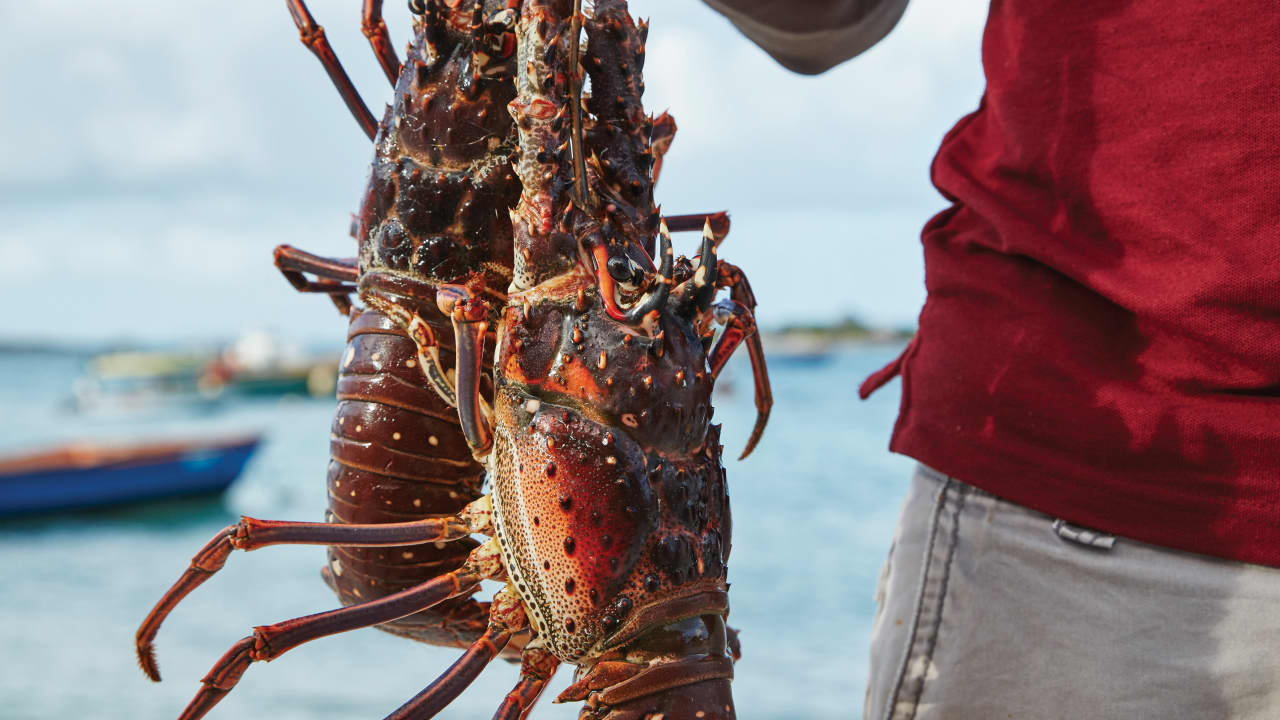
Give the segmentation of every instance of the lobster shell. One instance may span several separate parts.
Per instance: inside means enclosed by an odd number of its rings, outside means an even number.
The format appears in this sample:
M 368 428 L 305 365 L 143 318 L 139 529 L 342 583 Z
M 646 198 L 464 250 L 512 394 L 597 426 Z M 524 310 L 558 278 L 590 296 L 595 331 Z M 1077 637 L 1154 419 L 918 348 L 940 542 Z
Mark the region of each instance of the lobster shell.
M 504 210 L 517 202 L 521 186 L 509 164 L 515 141 L 512 119 L 505 109 L 514 92 L 509 70 L 496 58 L 490 67 L 474 67 L 485 39 L 470 32 L 475 10 L 460 5 L 420 19 L 396 84 L 394 99 L 379 127 L 370 177 L 357 217 L 359 290 L 385 294 L 427 322 L 441 340 L 440 359 L 445 368 L 453 365 L 450 324 L 435 305 L 434 288 L 445 283 L 503 286 L 509 280 L 512 261 L 511 229 Z M 479 497 L 484 471 L 472 457 L 458 424 L 457 412 L 424 382 L 415 344 L 396 320 L 373 308 L 351 309 L 347 346 L 339 369 L 337 413 L 331 428 L 328 519 L 346 523 L 395 522 L 451 515 Z M 477 544 L 470 541 L 385 548 L 331 547 L 324 578 L 347 605 L 384 597 L 457 568 Z M 429 643 L 456 646 L 470 644 L 484 629 L 489 605 L 461 597 L 379 628 Z M 481 11 L 487 18 L 509 4 L 490 0 Z
M 768 416 L 768 385 L 751 311 L 755 304 L 744 274 L 715 255 L 728 224 L 725 215 L 673 217 L 680 229 L 704 228 L 700 257 L 675 259 L 668 230 L 653 204 L 653 179 L 675 127 L 669 116 L 651 120 L 640 105 L 646 26 L 632 22 L 624 0 L 600 0 L 584 27 L 590 46 L 580 54 L 581 16 L 571 0 L 522 0 L 490 0 L 479 0 L 466 12 L 458 0 L 410 0 L 421 16 L 404 66 L 393 57 L 377 0 L 365 0 L 365 30 L 396 89 L 395 101 L 376 127 L 301 0 L 288 0 L 300 31 L 375 144 L 375 157 L 355 228 L 359 251 L 355 262 L 319 258 L 281 245 L 276 263 L 297 290 L 327 293 L 349 317 L 348 345 L 341 364 L 328 474 L 329 508 L 325 524 L 243 519 L 211 539 L 140 627 L 136 644 L 142 669 L 159 680 L 151 642 L 165 616 L 182 598 L 220 569 L 233 550 L 292 543 L 330 545 L 325 578 L 347 607 L 253 629 L 217 662 L 183 717 L 200 718 L 234 687 L 249 665 L 331 633 L 372 626 L 422 641 L 469 648 L 449 670 L 390 717 L 429 717 L 447 705 L 515 636 L 524 632 L 521 679 L 494 717 L 523 719 L 560 661 L 578 665 L 578 676 L 559 700 L 586 700 L 583 718 L 733 718 L 729 681 L 738 647 L 726 624 L 731 519 L 718 425 L 711 425 L 710 395 L 716 375 L 739 342 L 749 342 L 760 411 L 748 453 Z M 471 599 L 484 578 L 508 581 L 488 606 Z M 596 90 L 582 102 L 580 62 Z M 734 299 L 711 306 L 717 291 L 726 287 Z M 712 320 L 727 326 L 713 348 Z M 655 233 L 661 237 L 658 264 L 652 257 Z

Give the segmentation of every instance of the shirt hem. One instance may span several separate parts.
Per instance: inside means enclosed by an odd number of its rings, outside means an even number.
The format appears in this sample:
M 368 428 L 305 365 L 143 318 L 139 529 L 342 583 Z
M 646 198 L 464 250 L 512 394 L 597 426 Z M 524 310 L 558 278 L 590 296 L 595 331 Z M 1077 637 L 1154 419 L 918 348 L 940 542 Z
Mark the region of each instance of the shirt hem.
M 972 441 L 961 447 L 950 446 L 946 439 L 950 435 L 941 429 L 926 427 L 917 421 L 909 427 L 901 425 L 895 429 L 889 448 L 892 452 L 905 455 L 937 471 L 1015 504 L 1091 529 L 1166 548 L 1220 559 L 1280 568 L 1280 527 L 1237 521 L 1228 536 L 1214 530 L 1215 515 L 1197 513 L 1194 509 L 1121 493 L 1112 487 L 1102 487 L 1084 480 L 1066 481 L 1007 457 L 975 455 Z

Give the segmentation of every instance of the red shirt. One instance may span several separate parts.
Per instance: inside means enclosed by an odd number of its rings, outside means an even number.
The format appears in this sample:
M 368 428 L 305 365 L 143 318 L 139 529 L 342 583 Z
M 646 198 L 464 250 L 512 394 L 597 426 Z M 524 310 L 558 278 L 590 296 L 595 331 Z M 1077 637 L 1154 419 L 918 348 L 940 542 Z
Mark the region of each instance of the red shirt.
M 1154 544 L 1280 567 L 1280 3 L 1275 0 L 993 0 L 982 47 L 988 87 L 978 110 L 960 121 L 944 140 L 932 170 L 934 184 L 955 205 L 931 220 L 922 232 L 928 293 L 917 336 L 898 363 L 867 380 L 868 393 L 900 369 L 903 375 L 902 407 L 890 448 L 1009 500 L 1085 526 Z

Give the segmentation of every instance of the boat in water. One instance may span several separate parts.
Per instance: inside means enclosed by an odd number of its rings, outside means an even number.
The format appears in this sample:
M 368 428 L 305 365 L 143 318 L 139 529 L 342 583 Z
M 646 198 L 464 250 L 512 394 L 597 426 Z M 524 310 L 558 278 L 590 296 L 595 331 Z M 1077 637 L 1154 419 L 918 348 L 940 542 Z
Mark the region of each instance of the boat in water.
M 131 413 L 180 406 L 213 410 L 221 403 L 234 400 L 292 397 L 334 397 L 337 376 L 337 357 L 309 354 L 264 332 L 252 332 L 218 351 L 194 349 L 182 351 L 142 350 L 111 352 L 93 357 L 73 386 L 73 406 L 79 411 L 89 413 Z
M 247 435 L 209 440 L 171 441 L 129 444 L 77 443 L 30 453 L 0 458 L 0 517 L 102 507 L 138 502 L 223 493 L 241 473 L 260 443 L 260 435 Z
M 209 407 L 217 401 L 223 389 L 205 378 L 206 370 L 216 358 L 215 353 L 198 351 L 176 352 L 135 350 L 105 353 L 94 357 L 87 363 L 84 374 L 73 383 L 73 405 L 78 411 L 101 413 L 133 412 L 177 405 Z

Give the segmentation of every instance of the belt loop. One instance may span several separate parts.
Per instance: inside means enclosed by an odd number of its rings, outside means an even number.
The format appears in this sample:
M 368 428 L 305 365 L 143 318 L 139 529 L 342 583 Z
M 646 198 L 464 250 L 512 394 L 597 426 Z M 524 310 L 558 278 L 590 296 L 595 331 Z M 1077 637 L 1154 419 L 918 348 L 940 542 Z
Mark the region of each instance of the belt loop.
M 1115 546 L 1116 536 L 1102 533 L 1068 523 L 1059 517 L 1052 522 L 1052 530 L 1062 539 L 1092 548 L 1109 551 Z

